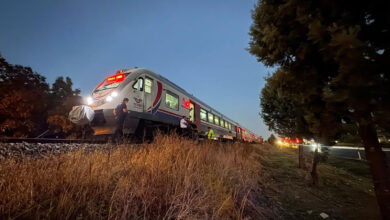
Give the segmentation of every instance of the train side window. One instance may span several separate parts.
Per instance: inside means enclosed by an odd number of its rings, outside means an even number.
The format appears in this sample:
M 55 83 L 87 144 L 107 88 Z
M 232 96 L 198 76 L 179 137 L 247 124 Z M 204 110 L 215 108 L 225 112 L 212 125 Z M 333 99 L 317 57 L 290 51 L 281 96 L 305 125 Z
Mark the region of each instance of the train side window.
M 220 122 L 220 126 L 224 127 L 224 120 L 221 119 Z
M 232 130 L 232 127 L 230 123 L 229 124 L 229 130 Z
M 178 111 L 179 109 L 179 97 L 175 94 L 167 90 L 166 92 L 165 99 L 165 103 L 168 108 Z
M 216 116 L 214 118 L 214 123 L 217 125 L 219 125 L 219 118 L 220 117 Z
M 202 109 L 200 111 L 200 117 L 202 121 L 207 121 L 207 114 L 206 110 Z
M 139 78 L 133 85 L 133 87 L 132 85 L 133 89 L 136 89 L 140 91 L 143 91 L 143 78 Z
M 213 123 L 214 119 L 214 115 L 212 113 L 208 113 L 208 122 Z
M 149 93 L 149 95 L 152 91 L 152 80 L 148 78 L 145 78 L 145 93 Z

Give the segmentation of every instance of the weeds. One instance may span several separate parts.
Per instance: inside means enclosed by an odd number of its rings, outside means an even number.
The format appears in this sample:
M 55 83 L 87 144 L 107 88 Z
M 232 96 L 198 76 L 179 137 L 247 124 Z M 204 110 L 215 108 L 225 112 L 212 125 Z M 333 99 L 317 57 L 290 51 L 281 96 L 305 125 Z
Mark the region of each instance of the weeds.
M 273 217 L 271 213 L 258 202 L 259 192 L 258 179 L 261 171 L 256 152 L 249 145 L 237 144 L 203 143 L 198 144 L 172 136 L 158 136 L 152 144 L 144 145 L 138 149 L 128 146 L 120 146 L 117 150 L 107 151 L 97 151 L 88 153 L 80 151 L 40 159 L 24 158 L 20 161 L 5 159 L 0 162 L 0 218 L 100 219 L 235 219 L 263 217 Z

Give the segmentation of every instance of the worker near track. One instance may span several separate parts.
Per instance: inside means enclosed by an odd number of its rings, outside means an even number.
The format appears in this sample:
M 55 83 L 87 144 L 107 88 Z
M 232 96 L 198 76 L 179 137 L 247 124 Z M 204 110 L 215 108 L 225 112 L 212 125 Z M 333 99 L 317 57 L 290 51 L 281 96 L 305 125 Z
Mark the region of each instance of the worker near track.
M 129 99 L 128 98 L 124 98 L 121 104 L 117 105 L 118 106 L 114 109 L 113 113 L 115 117 L 117 125 L 115 133 L 115 137 L 122 137 L 123 133 L 123 125 L 126 117 L 128 113 L 127 109 L 127 105 L 129 101 Z
M 191 126 L 186 117 L 187 116 L 182 116 L 181 121 L 180 119 L 180 124 L 181 132 L 182 136 L 190 135 L 191 133 Z
M 208 139 L 210 140 L 214 140 L 214 133 L 213 128 L 212 130 L 209 126 L 208 128 Z

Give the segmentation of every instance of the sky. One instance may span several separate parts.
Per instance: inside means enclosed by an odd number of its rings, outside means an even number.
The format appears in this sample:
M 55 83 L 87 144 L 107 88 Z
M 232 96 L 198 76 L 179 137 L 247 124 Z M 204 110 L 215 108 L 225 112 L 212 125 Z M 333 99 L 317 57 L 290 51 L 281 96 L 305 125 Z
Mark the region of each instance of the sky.
M 81 89 L 83 95 L 89 94 L 96 85 L 106 77 L 120 69 L 138 67 L 144 67 L 164 76 L 219 111 L 255 133 L 266 138 L 270 133 L 259 115 L 260 109 L 259 94 L 264 85 L 264 79 L 272 70 L 259 63 L 247 50 L 250 37 L 248 33 L 252 22 L 251 13 L 257 0 L 84 0 L 17 0 L 0 0 L 0 53 L 9 63 L 28 66 L 45 77 L 50 84 L 59 76 L 68 76 L 73 80 L 75 88 Z

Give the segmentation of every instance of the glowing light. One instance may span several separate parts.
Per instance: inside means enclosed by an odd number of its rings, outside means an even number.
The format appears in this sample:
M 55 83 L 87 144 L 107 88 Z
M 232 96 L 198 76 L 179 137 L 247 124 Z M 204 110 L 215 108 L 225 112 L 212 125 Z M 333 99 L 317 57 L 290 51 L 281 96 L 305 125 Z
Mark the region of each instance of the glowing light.
M 312 145 L 311 143 L 312 151 L 315 151 L 316 148 L 318 148 L 318 152 L 321 152 L 321 144 L 317 143 L 313 143 Z
M 93 103 L 93 98 L 89 96 L 88 98 L 87 96 L 87 103 L 88 105 L 92 105 Z
M 115 91 L 111 93 L 112 98 L 113 97 L 117 97 L 118 95 L 119 94 Z
M 125 75 L 121 73 L 117 73 L 117 74 L 107 77 L 107 82 L 112 83 L 117 82 L 121 82 L 125 79 Z
M 110 96 L 109 95 L 106 99 L 107 102 L 111 102 L 113 98 Z
M 190 107 L 190 100 L 187 100 L 183 99 L 184 105 L 185 108 L 189 109 Z

